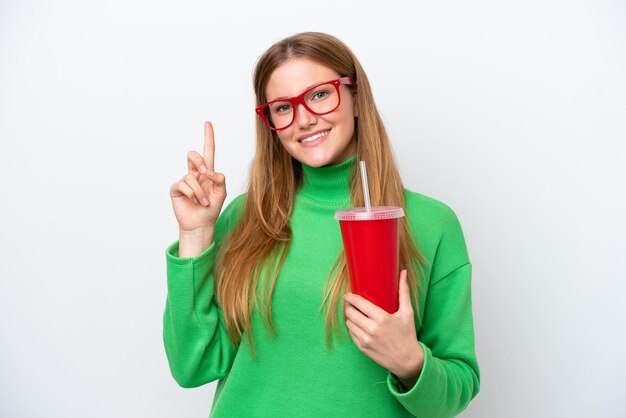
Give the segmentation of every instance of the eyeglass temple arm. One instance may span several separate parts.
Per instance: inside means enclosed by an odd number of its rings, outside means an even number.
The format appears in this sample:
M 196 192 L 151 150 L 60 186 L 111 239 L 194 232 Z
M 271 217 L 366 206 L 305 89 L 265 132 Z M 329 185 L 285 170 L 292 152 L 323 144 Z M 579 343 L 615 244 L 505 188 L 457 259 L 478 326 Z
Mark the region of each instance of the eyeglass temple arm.
M 351 85 L 356 85 L 356 81 L 351 78 L 352 77 L 347 76 L 346 77 L 342 77 L 339 79 L 340 83 L 340 84 Z

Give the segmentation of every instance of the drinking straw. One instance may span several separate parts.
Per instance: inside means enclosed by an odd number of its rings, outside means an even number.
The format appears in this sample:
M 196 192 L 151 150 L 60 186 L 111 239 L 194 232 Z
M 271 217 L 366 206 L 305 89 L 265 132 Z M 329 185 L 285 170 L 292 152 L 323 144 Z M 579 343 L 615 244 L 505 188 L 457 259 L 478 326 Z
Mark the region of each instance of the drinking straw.
M 360 171 L 362 184 L 363 192 L 365 203 L 366 210 L 367 212 L 371 212 L 371 206 L 369 190 L 368 185 L 367 175 L 365 161 L 361 160 L 360 163 Z

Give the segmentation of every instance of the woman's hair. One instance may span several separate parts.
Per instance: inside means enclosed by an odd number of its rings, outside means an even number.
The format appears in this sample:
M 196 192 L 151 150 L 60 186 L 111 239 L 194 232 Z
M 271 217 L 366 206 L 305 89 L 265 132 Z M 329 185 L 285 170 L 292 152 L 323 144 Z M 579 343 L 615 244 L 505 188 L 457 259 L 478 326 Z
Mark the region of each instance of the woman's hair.
M 238 345 L 246 333 L 254 350 L 251 334 L 251 314 L 254 308 L 264 311 L 263 317 L 270 330 L 274 332 L 271 316 L 271 299 L 278 274 L 287 253 L 291 237 L 289 222 L 294 206 L 294 199 L 302 181 L 302 166 L 284 148 L 275 133 L 267 128 L 260 118 L 256 118 L 257 143 L 243 211 L 236 225 L 226 238 L 220 250 L 216 266 L 216 294 L 221 306 L 228 334 L 234 345 Z M 344 43 L 332 36 L 317 32 L 305 32 L 283 39 L 268 49 L 257 62 L 253 80 L 257 107 L 266 102 L 266 87 L 270 76 L 277 67 L 292 58 L 307 58 L 331 68 L 342 77 L 349 76 L 356 80 L 355 93 L 356 105 L 355 132 L 357 159 L 367 161 L 371 205 L 405 207 L 404 189 L 382 121 L 376 108 L 368 80 L 358 60 Z M 332 346 L 332 334 L 339 330 L 338 310 L 343 294 L 350 289 L 345 254 L 342 250 L 328 276 L 322 303 L 326 326 L 327 344 Z M 407 220 L 404 216 L 400 221 L 400 269 L 407 269 L 409 286 L 416 309 L 419 315 L 417 288 L 419 281 L 417 274 L 423 274 L 422 264 L 424 260 L 411 236 Z M 350 194 L 354 206 L 364 206 L 364 199 L 355 169 L 350 182 Z M 258 284 L 262 274 L 262 287 Z

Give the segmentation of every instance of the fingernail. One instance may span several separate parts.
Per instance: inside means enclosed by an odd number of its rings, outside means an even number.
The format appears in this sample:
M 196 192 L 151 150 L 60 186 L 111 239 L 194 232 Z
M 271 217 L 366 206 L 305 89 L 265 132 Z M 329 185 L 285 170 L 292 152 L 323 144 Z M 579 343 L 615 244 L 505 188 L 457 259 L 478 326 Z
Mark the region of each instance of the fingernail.
M 201 173 L 205 174 L 204 173 L 208 170 L 207 169 L 203 164 L 200 168 Z
M 208 200 L 206 199 L 208 198 L 202 198 L 202 201 L 203 205 L 208 206 L 209 204 Z

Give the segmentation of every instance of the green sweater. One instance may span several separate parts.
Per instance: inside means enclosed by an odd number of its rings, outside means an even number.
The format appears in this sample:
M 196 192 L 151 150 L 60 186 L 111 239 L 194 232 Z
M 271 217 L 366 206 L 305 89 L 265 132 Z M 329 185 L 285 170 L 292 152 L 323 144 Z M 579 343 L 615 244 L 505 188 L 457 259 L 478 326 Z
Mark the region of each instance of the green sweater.
M 321 168 L 303 167 L 304 177 L 303 186 L 297 195 L 291 220 L 292 243 L 277 280 L 272 301 L 272 317 L 277 333 L 272 336 L 267 330 L 261 313 L 253 312 L 252 327 L 256 356 L 252 355 L 247 338 L 236 348 L 229 342 L 220 308 L 215 298 L 213 278 L 214 261 L 222 240 L 235 223 L 243 207 L 245 195 L 238 196 L 221 214 L 216 226 L 214 243 L 196 258 L 178 258 L 178 241 L 166 249 L 168 294 L 164 313 L 163 334 L 165 349 L 173 377 L 182 387 L 195 387 L 219 379 L 211 413 L 211 417 L 451 417 L 461 412 L 479 391 L 479 370 L 475 354 L 471 298 L 471 268 L 461 227 L 453 211 L 441 202 L 417 193 L 405 191 L 407 216 L 416 244 L 428 261 L 420 299 L 421 324 L 416 317 L 417 336 L 425 352 L 425 362 L 419 380 L 412 389 L 406 392 L 393 375 L 361 352 L 351 340 L 342 320 L 341 338 L 335 338 L 332 350 L 326 347 L 324 320 L 321 309 L 323 290 L 328 274 L 342 247 L 340 228 L 334 217 L 335 210 L 351 206 L 347 179 L 356 165 L 354 156 L 342 164 Z

